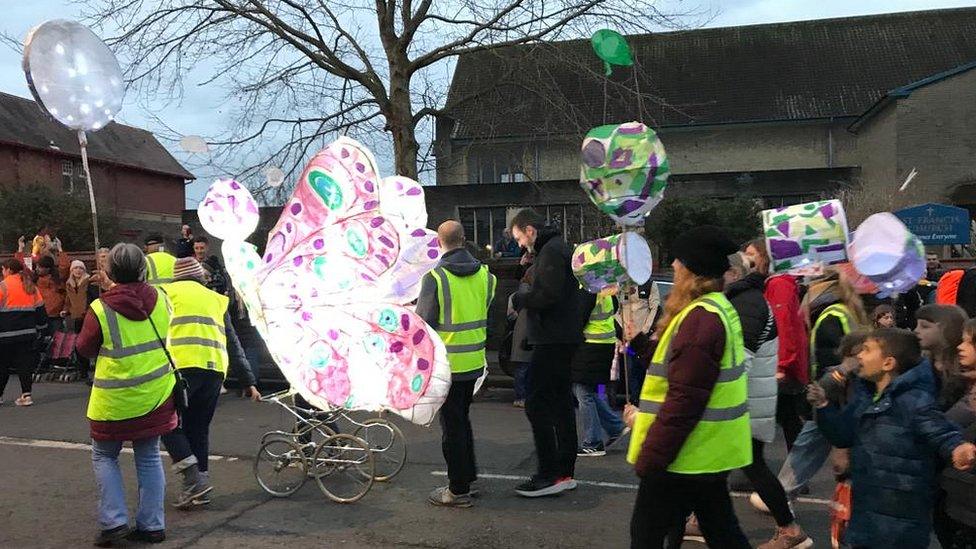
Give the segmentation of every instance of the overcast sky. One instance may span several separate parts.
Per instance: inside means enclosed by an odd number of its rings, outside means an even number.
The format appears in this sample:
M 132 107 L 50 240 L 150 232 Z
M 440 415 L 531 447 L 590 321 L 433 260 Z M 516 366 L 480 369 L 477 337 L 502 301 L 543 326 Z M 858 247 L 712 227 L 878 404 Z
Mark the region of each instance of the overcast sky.
M 729 26 L 928 9 L 972 6 L 976 5 L 976 0 L 816 0 L 659 0 L 663 11 L 682 11 L 696 9 L 710 14 L 706 26 Z M 207 88 L 188 86 L 183 104 L 163 110 L 160 115 L 168 127 L 184 135 L 215 135 L 225 130 L 230 122 L 221 103 L 223 95 Z M 26 2 L 11 0 L 1 0 L 4 16 L 0 24 L 0 30 L 12 36 L 22 38 L 31 27 L 47 19 L 78 17 L 79 7 L 69 0 L 33 0 Z M 20 55 L 10 49 L 0 46 L 0 91 L 26 97 L 31 97 L 21 67 Z M 126 104 L 118 119 L 125 123 L 159 131 L 146 109 L 139 104 L 138 98 L 127 97 Z M 215 174 L 205 174 L 197 172 L 201 179 L 187 188 L 187 207 L 195 207 Z M 191 161 L 171 142 L 164 142 L 178 159 Z M 380 158 L 381 163 L 389 170 L 390 160 Z

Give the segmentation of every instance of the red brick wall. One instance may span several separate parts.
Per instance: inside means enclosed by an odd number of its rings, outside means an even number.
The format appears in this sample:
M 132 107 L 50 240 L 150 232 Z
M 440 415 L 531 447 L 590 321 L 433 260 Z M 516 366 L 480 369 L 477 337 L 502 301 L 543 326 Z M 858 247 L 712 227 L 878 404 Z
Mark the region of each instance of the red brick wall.
M 134 210 L 150 213 L 162 213 L 179 216 L 184 208 L 185 198 L 184 181 L 178 177 L 161 175 L 93 161 L 90 166 L 97 200 L 101 204 L 115 209 Z M 68 159 L 80 165 L 80 159 L 0 144 L 0 186 L 15 186 L 44 185 L 56 190 L 62 190 L 62 161 Z

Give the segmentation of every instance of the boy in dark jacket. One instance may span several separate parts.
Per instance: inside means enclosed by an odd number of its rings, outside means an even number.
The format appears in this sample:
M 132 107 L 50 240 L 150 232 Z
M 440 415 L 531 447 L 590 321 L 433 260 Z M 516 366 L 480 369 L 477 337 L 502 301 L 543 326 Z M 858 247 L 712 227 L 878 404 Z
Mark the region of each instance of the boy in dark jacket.
M 958 470 L 969 470 L 976 462 L 976 445 L 964 442 L 956 427 L 938 411 L 935 401 L 935 382 L 931 367 L 922 359 L 918 341 L 910 331 L 889 328 L 874 331 L 864 344 L 858 356 L 860 366 L 855 396 L 843 410 L 829 402 L 822 388 L 815 383 L 810 386 L 807 397 L 817 409 L 817 425 L 830 442 L 839 448 L 851 448 L 852 514 L 845 541 L 854 547 L 928 548 L 932 522 L 931 516 L 936 479 L 936 459 L 951 459 Z

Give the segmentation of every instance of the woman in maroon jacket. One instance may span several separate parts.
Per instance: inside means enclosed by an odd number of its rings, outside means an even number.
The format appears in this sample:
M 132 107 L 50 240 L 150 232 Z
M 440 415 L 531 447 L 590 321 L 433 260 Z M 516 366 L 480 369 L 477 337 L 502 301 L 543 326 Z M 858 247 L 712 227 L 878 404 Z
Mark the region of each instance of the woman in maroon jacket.
M 730 374 L 734 367 L 723 369 L 722 362 L 728 344 L 743 348 L 743 341 L 727 341 L 726 321 L 730 323 L 730 333 L 741 338 L 737 315 L 723 322 L 719 314 L 699 305 L 699 299 L 711 293 L 710 301 L 720 300 L 732 307 L 719 292 L 724 289 L 723 275 L 730 267 L 728 257 L 737 249 L 717 227 L 701 226 L 683 233 L 674 243 L 674 287 L 669 295 L 658 328 L 666 339 L 671 334 L 663 363 L 650 370 L 642 391 L 641 412 L 629 404 L 625 410 L 625 421 L 634 427 L 628 459 L 633 462 L 641 481 L 631 521 L 631 549 L 662 548 L 666 536 L 679 543 L 687 515 L 695 512 L 709 546 L 736 549 L 751 547 L 737 522 L 727 487 L 728 472 L 751 463 L 748 423 L 744 430 L 732 429 L 722 435 L 722 441 L 710 439 L 710 444 L 719 443 L 729 450 L 729 457 L 708 464 L 703 472 L 690 473 L 682 469 L 672 470 L 682 455 L 703 451 L 704 446 L 686 445 L 690 440 L 702 443 L 701 426 L 706 419 L 712 394 L 719 383 L 745 383 L 742 371 L 733 379 L 720 379 L 721 374 Z M 663 369 L 667 380 L 665 398 L 654 411 L 644 409 L 645 390 L 663 374 L 650 372 Z M 651 423 L 642 434 L 638 415 L 652 414 Z
M 93 466 L 99 490 L 98 518 L 101 530 L 95 541 L 95 546 L 106 547 L 121 539 L 158 543 L 164 540 L 164 511 L 165 475 L 159 452 L 160 436 L 173 430 L 178 422 L 173 396 L 150 391 L 143 396 L 150 411 L 140 416 L 114 420 L 91 420 L 92 401 L 89 406 Z M 127 320 L 141 323 L 149 318 L 147 311 L 154 311 L 159 299 L 165 299 L 160 292 L 145 283 L 146 262 L 142 251 L 133 244 L 117 244 L 109 254 L 109 276 L 117 283 L 99 298 L 102 307 Z M 102 326 L 97 315 L 89 307 L 77 340 L 77 353 L 92 360 L 103 353 L 103 333 L 107 332 L 120 341 L 126 341 L 125 325 Z M 132 441 L 139 487 L 139 507 L 135 518 L 136 530 L 130 530 L 124 489 L 118 458 L 124 441 Z M 102 379 L 107 364 L 99 359 L 96 363 L 94 386 L 102 389 L 99 405 L 117 412 L 133 407 L 131 393 L 117 395 L 109 388 L 119 385 L 117 378 Z M 160 326 L 160 336 L 165 339 L 168 326 Z

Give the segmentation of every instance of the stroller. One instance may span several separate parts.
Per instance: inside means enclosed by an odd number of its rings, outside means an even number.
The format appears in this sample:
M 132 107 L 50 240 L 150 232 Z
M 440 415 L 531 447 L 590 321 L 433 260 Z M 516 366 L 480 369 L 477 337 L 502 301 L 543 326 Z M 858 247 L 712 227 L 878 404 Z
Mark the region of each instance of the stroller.
M 41 350 L 38 365 L 35 371 L 34 378 L 35 382 L 51 381 L 68 382 L 78 381 L 87 377 L 86 365 L 75 352 L 77 334 L 68 328 L 67 323 L 62 323 L 62 328 L 56 331 L 52 335 L 42 337 L 39 343 Z

